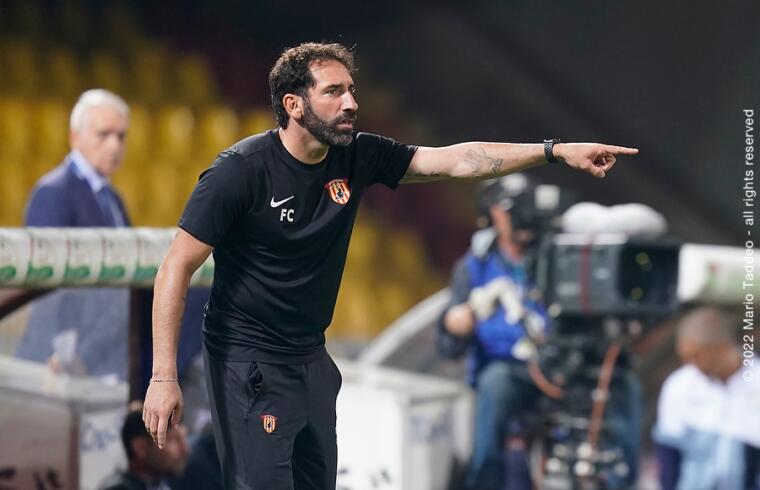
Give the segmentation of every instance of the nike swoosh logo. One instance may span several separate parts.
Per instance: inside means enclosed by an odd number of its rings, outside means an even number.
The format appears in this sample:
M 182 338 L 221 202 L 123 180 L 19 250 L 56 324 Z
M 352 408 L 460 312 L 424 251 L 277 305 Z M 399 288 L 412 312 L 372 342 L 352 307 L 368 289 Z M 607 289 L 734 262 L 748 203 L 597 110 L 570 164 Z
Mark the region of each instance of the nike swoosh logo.
M 270 206 L 273 208 L 277 207 L 285 203 L 294 198 L 294 196 L 291 196 L 285 199 L 279 201 L 275 201 L 274 196 L 273 196 L 270 202 Z

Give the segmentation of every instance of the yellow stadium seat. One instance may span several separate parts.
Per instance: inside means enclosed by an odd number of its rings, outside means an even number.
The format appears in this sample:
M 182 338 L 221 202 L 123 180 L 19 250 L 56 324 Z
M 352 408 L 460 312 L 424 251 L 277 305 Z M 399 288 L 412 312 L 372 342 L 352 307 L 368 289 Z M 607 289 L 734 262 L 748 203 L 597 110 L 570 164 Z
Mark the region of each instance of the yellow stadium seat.
M 356 268 L 358 270 L 367 271 L 372 265 L 376 259 L 378 252 L 377 244 L 379 239 L 378 229 L 368 215 L 363 212 L 354 227 L 347 257 L 347 270 L 352 270 Z
M 424 252 L 421 244 L 417 236 L 406 230 L 395 230 L 391 233 L 386 235 L 388 242 L 385 248 L 386 254 L 383 260 L 391 261 L 394 265 L 394 269 L 400 272 L 404 278 L 410 279 L 423 277 L 427 268 L 427 258 Z
M 47 87 L 46 91 L 50 94 L 61 98 L 74 100 L 83 89 L 83 85 L 80 75 L 82 70 L 79 61 L 72 51 L 64 47 L 56 46 L 47 53 L 46 82 Z
M 151 43 L 142 43 L 135 51 L 131 61 L 130 74 L 133 82 L 132 91 L 133 97 L 150 105 L 155 105 L 168 99 L 177 100 L 173 93 L 174 87 L 168 84 L 166 70 L 170 59 L 166 49 L 160 44 L 153 42 Z
M 162 160 L 181 161 L 188 161 L 193 149 L 193 138 L 195 130 L 195 118 L 193 113 L 188 107 L 179 105 L 170 105 L 162 108 L 158 111 L 155 121 L 155 131 L 156 139 L 154 143 L 155 152 L 154 156 Z
M 37 103 L 34 111 L 33 130 L 34 138 L 33 153 L 38 162 L 45 162 L 51 167 L 54 162 L 60 161 L 69 149 L 68 139 L 69 127 L 69 107 L 61 102 L 52 100 L 42 100 Z
M 3 73 L 5 89 L 10 93 L 24 96 L 35 95 L 39 92 L 40 84 L 40 77 L 37 52 L 33 44 L 25 40 L 17 39 L 12 39 L 2 43 L 0 47 L 0 73 Z
M 30 105 L 25 99 L 19 98 L 6 98 L 0 100 L 0 142 L 0 157 L 9 161 L 20 161 L 29 155 L 31 146 L 32 134 L 30 112 Z
M 144 190 L 141 197 L 149 203 L 149 212 L 147 216 L 149 226 L 175 226 L 180 215 L 179 202 L 179 195 L 181 172 L 177 165 L 168 160 L 158 160 L 153 162 L 153 166 L 145 170 L 141 178 Z
M 340 289 L 336 307 L 336 312 L 332 324 L 336 331 L 334 335 L 359 340 L 367 340 L 375 336 L 383 327 L 383 320 L 379 311 L 377 297 L 373 286 L 360 282 L 354 283 L 350 281 Z
M 259 109 L 249 110 L 244 113 L 241 119 L 241 138 L 268 130 L 277 126 L 272 110 L 269 108 L 257 108 Z
M 216 101 L 217 95 L 216 85 L 205 59 L 197 55 L 183 55 L 177 61 L 174 68 L 176 90 L 181 102 L 196 106 L 211 103 Z
M 152 140 L 154 123 L 152 115 L 145 106 L 135 103 L 130 103 L 130 108 L 129 129 L 127 134 L 126 147 L 126 161 L 141 168 L 144 165 L 150 165 L 149 159 L 152 152 Z
M 223 106 L 217 106 L 206 110 L 200 115 L 198 127 L 199 133 L 198 150 L 197 154 L 208 161 L 211 161 L 218 152 L 233 144 L 238 140 L 239 122 L 237 115 L 231 108 Z
M 93 53 L 89 60 L 89 69 L 90 85 L 93 87 L 104 88 L 121 95 L 125 95 L 126 88 L 124 83 L 126 71 L 121 60 L 113 53 L 109 51 L 100 50 Z
M 113 185 L 118 191 L 124 202 L 125 206 L 134 226 L 143 226 L 147 223 L 139 221 L 145 209 L 149 209 L 150 205 L 145 190 L 145 176 L 141 174 L 140 170 L 136 168 L 128 162 L 125 162 L 119 170 L 114 175 L 111 180 Z
M 378 326 L 381 330 L 406 312 L 410 307 L 414 305 L 413 292 L 399 280 L 382 284 L 379 288 L 376 288 L 377 293 L 376 300 L 379 304 L 382 314 L 382 324 Z M 377 334 L 379 330 L 373 333 Z
M 0 173 L 3 177 L 0 181 L 0 196 L 2 196 L 2 204 L 0 207 L 0 227 L 10 227 L 21 226 L 23 219 L 23 211 L 27 196 L 30 189 L 26 181 L 26 172 L 22 161 L 16 160 L 6 160 L 0 156 Z

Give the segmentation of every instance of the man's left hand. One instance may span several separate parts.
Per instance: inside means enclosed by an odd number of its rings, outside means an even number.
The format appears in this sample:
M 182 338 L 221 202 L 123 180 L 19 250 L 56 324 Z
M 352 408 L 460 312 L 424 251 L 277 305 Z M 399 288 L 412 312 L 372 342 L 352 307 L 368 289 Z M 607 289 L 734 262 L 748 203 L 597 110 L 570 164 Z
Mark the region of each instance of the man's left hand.
M 616 162 L 616 155 L 636 155 L 640 151 L 636 148 L 632 148 L 594 143 L 559 143 L 554 146 L 554 153 L 557 158 L 562 160 L 569 166 L 576 169 L 588 172 L 596 177 L 603 178 Z

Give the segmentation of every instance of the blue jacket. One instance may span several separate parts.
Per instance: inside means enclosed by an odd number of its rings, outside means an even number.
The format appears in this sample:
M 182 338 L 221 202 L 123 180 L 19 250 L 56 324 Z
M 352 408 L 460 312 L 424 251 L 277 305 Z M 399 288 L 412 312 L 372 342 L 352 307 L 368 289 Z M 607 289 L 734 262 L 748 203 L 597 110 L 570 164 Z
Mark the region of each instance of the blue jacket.
M 110 227 L 112 224 L 100 207 L 88 182 L 83 178 L 77 175 L 68 157 L 62 163 L 41 178 L 35 186 L 26 207 L 25 218 L 25 226 L 70 227 Z M 128 227 L 129 223 L 128 214 L 120 197 L 115 193 L 117 204 Z
M 127 362 L 129 292 L 126 288 L 61 288 L 33 302 L 27 328 L 15 352 L 16 357 L 45 363 L 53 352 L 53 341 L 60 334 L 72 330 L 76 332 L 76 352 L 88 374 L 98 376 L 115 375 L 117 379 L 125 380 L 127 376 Z M 52 227 L 113 227 L 112 221 L 107 217 L 98 203 L 88 182 L 77 174 L 68 156 L 62 163 L 46 174 L 35 185 L 28 202 L 25 214 L 25 226 Z M 208 298 L 208 288 L 188 290 L 178 351 L 178 369 L 181 374 L 200 350 L 202 341 L 201 332 L 202 310 Z M 126 223 L 130 224 L 127 212 L 121 199 L 114 190 L 118 206 Z M 144 372 L 150 373 L 148 352 L 143 355 L 148 365 Z M 146 311 L 141 314 L 150 319 L 150 312 Z
M 493 280 L 506 277 L 512 281 L 523 293 L 523 307 L 543 320 L 545 326 L 549 325 L 549 317 L 544 307 L 528 298 L 527 292 L 531 289 L 523 265 L 512 262 L 500 252 L 495 240 L 495 233 L 491 230 L 484 230 L 473 236 L 473 246 L 457 265 L 450 285 L 451 293 L 450 303 L 440 318 L 437 339 L 438 349 L 444 356 L 452 358 L 460 356 L 469 350 L 468 367 L 468 382 L 474 386 L 479 372 L 489 363 L 495 360 L 522 362 L 513 356 L 513 347 L 526 335 L 523 326 L 519 323 L 510 323 L 506 316 L 506 311 L 503 305 L 499 304 L 491 316 L 477 323 L 472 336 L 467 338 L 460 337 L 450 334 L 443 325 L 443 317 L 450 307 L 467 301 L 473 289 L 486 285 Z

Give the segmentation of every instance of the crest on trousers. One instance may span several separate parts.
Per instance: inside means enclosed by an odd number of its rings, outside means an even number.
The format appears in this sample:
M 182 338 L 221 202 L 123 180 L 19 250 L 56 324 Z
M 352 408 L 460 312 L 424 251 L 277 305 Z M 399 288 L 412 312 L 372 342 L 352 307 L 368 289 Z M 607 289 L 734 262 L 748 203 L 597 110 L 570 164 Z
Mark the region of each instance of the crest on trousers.
M 348 185 L 348 179 L 335 179 L 327 183 L 325 187 L 328 191 L 332 200 L 337 203 L 343 205 L 347 203 L 350 197 L 350 189 Z
M 275 416 L 267 414 L 261 416 L 262 423 L 264 430 L 268 433 L 272 433 L 276 429 L 277 419 Z

